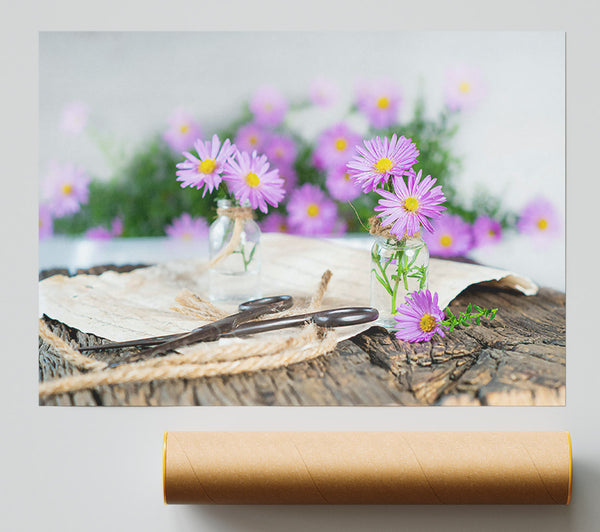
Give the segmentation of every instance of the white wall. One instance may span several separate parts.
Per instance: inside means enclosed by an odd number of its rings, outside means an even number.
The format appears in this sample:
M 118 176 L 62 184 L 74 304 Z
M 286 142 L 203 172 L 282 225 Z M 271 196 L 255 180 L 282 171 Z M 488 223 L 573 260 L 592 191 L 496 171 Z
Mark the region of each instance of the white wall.
M 463 160 L 463 169 L 458 178 L 467 200 L 479 185 L 501 197 L 507 207 L 517 210 L 532 196 L 543 193 L 564 213 L 565 167 L 565 36 L 563 32 L 316 32 L 110 33 L 41 33 L 40 38 L 40 171 L 42 175 L 51 159 L 77 161 L 95 175 L 107 176 L 110 172 L 105 160 L 90 139 L 70 136 L 57 130 L 62 107 L 73 100 L 83 100 L 91 107 L 91 124 L 130 152 L 152 132 L 165 128 L 167 115 L 177 106 L 185 106 L 198 117 L 206 133 L 235 117 L 243 101 L 265 82 L 276 86 L 292 98 L 304 98 L 310 81 L 321 74 L 338 82 L 347 101 L 352 98 L 357 79 L 390 77 L 402 85 L 406 103 L 401 116 L 407 119 L 422 86 L 430 112 L 441 110 L 445 72 L 461 63 L 480 69 L 488 87 L 487 95 L 476 108 L 461 113 L 459 132 L 453 145 Z M 533 265 L 540 253 L 522 257 L 518 263 L 504 258 L 523 252 L 502 248 L 478 258 L 506 267 L 519 266 L 538 281 L 560 288 L 564 287 L 564 242 L 562 238 L 545 251 L 545 263 L 559 264 L 549 272 L 545 264 Z

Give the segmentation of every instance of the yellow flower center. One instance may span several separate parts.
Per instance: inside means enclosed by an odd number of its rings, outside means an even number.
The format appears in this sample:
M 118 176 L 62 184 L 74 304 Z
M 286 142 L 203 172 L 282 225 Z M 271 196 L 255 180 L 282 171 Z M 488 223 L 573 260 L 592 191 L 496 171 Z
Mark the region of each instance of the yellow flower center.
M 495 231 L 490 229 L 488 232 L 488 235 L 491 237 L 495 236 Z
M 251 188 L 255 188 L 260 184 L 260 180 L 256 173 L 250 172 L 246 177 L 246 182 Z
M 179 129 L 181 134 L 184 134 L 188 132 L 190 128 L 188 124 L 182 124 Z
M 182 235 L 182 239 L 185 240 L 192 240 L 192 234 L 188 232 L 184 232 Z
M 537 227 L 542 231 L 547 229 L 548 227 L 548 221 L 544 218 L 540 218 L 537 223 Z
M 345 173 L 344 175 L 344 179 L 347 181 L 351 180 L 350 179 L 350 175 L 349 173 Z
M 459 91 L 464 94 L 470 92 L 471 88 L 469 83 L 465 81 L 464 81 L 459 84 Z
M 251 135 L 248 140 L 249 144 L 254 146 L 258 144 L 258 139 L 255 135 Z
M 285 223 L 281 223 L 279 226 L 280 233 L 281 232 L 287 232 L 287 225 Z
M 378 173 L 382 174 L 387 172 L 392 168 L 393 164 L 393 162 L 388 158 L 382 158 L 378 160 L 374 166 L 375 171 Z
M 285 152 L 283 148 L 280 147 L 275 150 L 275 154 L 276 156 L 281 158 L 282 157 L 285 155 Z
M 385 109 L 389 107 L 390 103 L 389 98 L 382 96 L 377 101 L 377 107 L 379 107 L 381 109 Z
M 63 185 L 61 190 L 64 195 L 69 195 L 73 192 L 73 188 L 72 185 L 67 183 Z
M 212 159 L 206 159 L 200 163 L 197 168 L 198 172 L 206 174 L 210 174 L 211 173 L 215 170 L 216 166 L 216 161 Z
M 419 204 L 417 199 L 413 197 L 410 197 L 405 199 L 404 205 L 405 209 L 409 212 L 414 212 L 418 210 Z
M 319 213 L 319 206 L 313 203 L 308 206 L 307 211 L 308 216 L 313 217 L 317 216 Z
M 451 236 L 447 235 L 443 235 L 440 239 L 440 244 L 445 247 L 449 247 L 452 243 L 453 240 Z
M 420 329 L 424 332 L 429 332 L 433 330 L 436 326 L 436 321 L 434 317 L 432 315 L 428 314 L 424 314 L 419 323 L 419 325 Z
M 343 151 L 345 150 L 347 146 L 347 142 L 346 139 L 342 138 L 338 138 L 335 143 L 335 146 L 338 151 Z

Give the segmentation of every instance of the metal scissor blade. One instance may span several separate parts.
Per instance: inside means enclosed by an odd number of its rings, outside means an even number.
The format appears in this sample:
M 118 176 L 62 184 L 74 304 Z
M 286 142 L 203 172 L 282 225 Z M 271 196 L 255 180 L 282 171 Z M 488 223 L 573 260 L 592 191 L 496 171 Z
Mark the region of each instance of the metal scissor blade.
M 270 305 L 258 305 L 247 309 L 192 331 L 179 337 L 138 353 L 126 357 L 108 366 L 107 369 L 116 367 L 122 365 L 136 362 L 165 354 L 178 348 L 196 343 L 216 340 L 223 335 L 233 330 L 243 323 L 254 319 L 262 315 L 276 311 L 280 311 L 290 307 L 292 303 L 291 297 L 283 301 L 274 303 Z

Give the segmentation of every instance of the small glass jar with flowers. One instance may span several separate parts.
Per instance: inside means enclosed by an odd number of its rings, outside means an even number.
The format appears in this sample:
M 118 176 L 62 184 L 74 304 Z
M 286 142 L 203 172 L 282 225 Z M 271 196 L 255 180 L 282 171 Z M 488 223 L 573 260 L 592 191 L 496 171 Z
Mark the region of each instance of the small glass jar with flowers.
M 211 141 L 197 140 L 194 145 L 197 155 L 184 151 L 185 161 L 178 164 L 177 179 L 183 187 L 193 187 L 203 190 L 203 195 L 214 192 L 217 199 L 217 218 L 209 228 L 209 296 L 212 301 L 237 303 L 261 296 L 260 279 L 260 228 L 253 219 L 253 210 L 259 209 L 266 214 L 268 206 L 277 207 L 285 195 L 284 182 L 277 169 L 271 169 L 267 156 L 238 150 L 227 138 L 222 143 L 215 134 Z
M 371 252 L 371 305 L 380 312 L 379 325 L 392 329 L 396 323 L 394 317 L 408 294 L 427 289 L 429 270 L 429 252 L 420 232 L 422 228 L 433 231 L 430 220 L 438 218 L 445 209 L 443 204 L 446 199 L 440 186 L 434 186 L 437 180 L 429 176 L 423 177 L 421 169 L 418 173 L 413 169 L 419 154 L 416 144 L 410 139 L 394 134 L 391 139 L 378 137 L 363 142 L 364 146 L 357 146 L 355 156 L 347 165 L 350 176 L 366 193 L 374 192 L 381 196 L 375 210 L 379 213 L 370 219 L 370 231 L 375 237 Z

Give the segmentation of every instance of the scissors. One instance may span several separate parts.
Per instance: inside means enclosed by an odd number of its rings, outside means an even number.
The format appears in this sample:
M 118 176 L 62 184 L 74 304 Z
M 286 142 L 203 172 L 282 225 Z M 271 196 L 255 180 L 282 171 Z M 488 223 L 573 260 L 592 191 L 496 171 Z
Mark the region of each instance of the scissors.
M 108 344 L 90 347 L 84 350 L 95 350 L 144 345 L 156 345 L 154 347 L 126 357 L 108 366 L 110 368 L 162 355 L 177 348 L 205 341 L 214 341 L 222 337 L 238 337 L 258 333 L 305 325 L 311 323 L 324 327 L 332 327 L 356 325 L 374 321 L 378 318 L 378 310 L 368 307 L 352 307 L 327 310 L 275 319 L 258 321 L 251 321 L 260 316 L 269 313 L 276 313 L 290 308 L 293 303 L 292 297 L 285 295 L 264 298 L 245 302 L 238 306 L 240 312 L 186 333 Z

